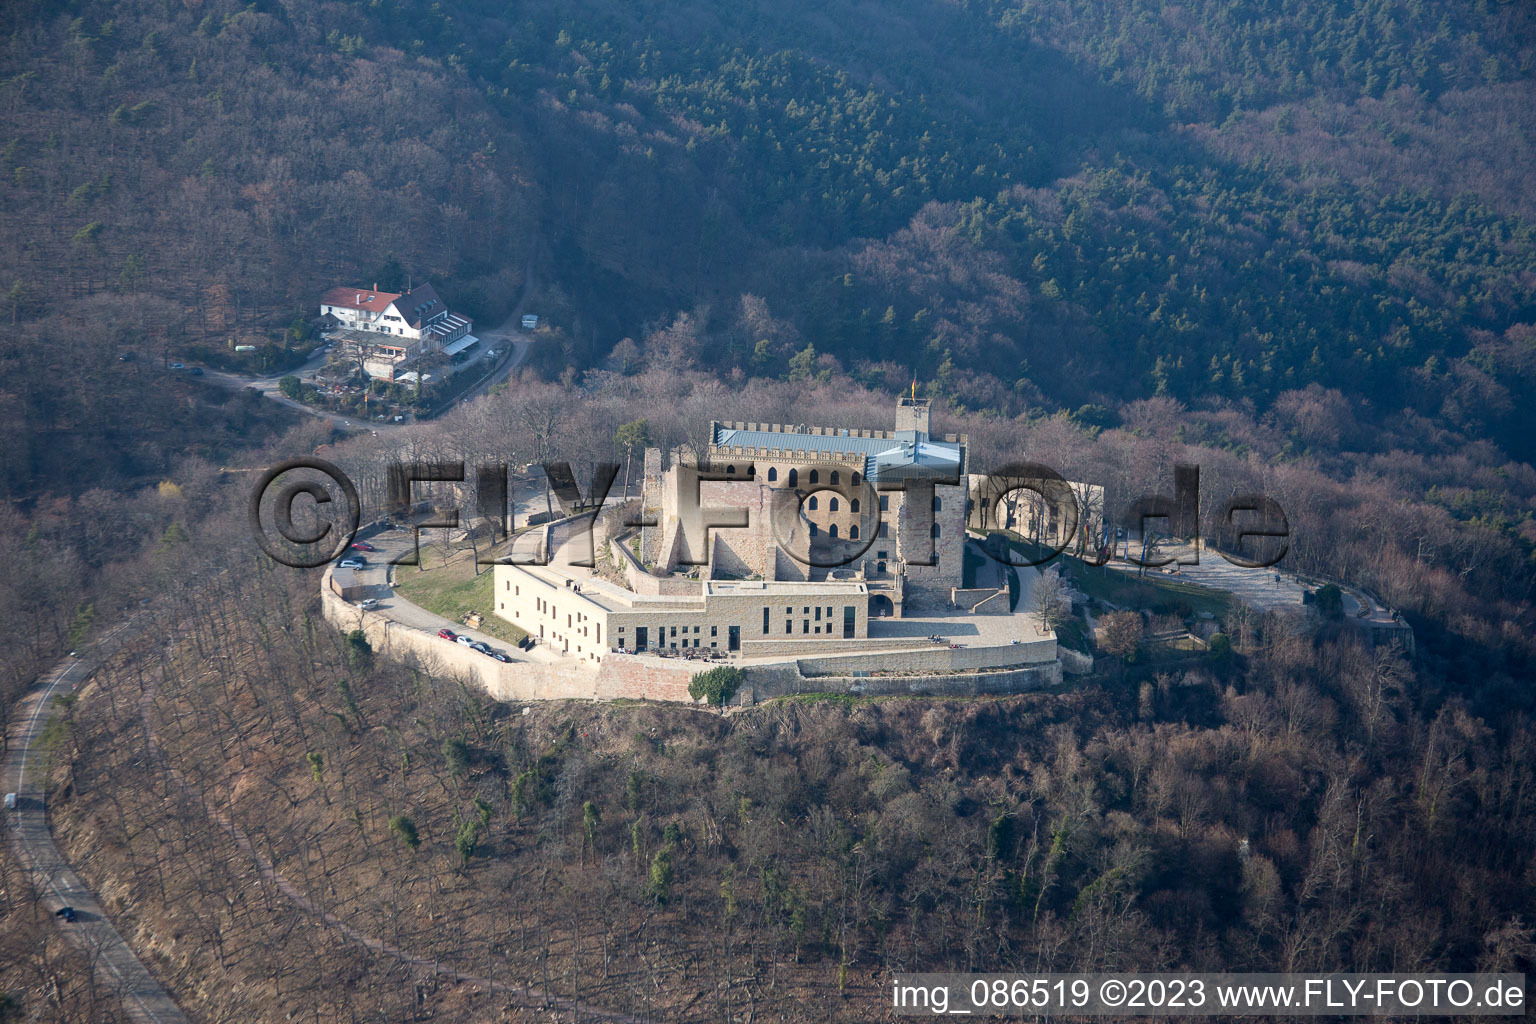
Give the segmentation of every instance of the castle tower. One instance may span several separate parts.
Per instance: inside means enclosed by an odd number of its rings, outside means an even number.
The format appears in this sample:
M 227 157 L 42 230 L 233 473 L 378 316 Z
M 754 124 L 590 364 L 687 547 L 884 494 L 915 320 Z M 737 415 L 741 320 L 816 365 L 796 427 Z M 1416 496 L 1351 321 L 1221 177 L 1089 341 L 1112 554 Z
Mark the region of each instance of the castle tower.
M 914 395 L 910 397 L 905 396 L 899 399 L 895 422 L 895 432 L 898 439 L 911 442 L 929 441 L 930 399 L 918 398 Z

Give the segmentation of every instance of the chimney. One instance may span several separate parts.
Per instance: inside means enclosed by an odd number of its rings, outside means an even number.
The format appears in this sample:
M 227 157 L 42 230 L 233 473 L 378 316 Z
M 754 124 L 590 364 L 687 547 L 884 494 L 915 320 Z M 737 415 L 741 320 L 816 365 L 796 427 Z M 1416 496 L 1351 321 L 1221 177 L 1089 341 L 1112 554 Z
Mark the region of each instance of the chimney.
M 378 288 L 377 282 L 374 282 L 373 289 L 374 292 L 377 292 Z

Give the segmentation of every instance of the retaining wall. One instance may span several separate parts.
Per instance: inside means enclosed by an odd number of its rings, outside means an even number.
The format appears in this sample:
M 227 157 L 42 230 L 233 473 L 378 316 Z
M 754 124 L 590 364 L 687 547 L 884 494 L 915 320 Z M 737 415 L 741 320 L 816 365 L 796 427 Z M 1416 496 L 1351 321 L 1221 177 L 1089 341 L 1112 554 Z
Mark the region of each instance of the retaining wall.
M 430 631 L 407 626 L 378 611 L 364 611 L 344 601 L 330 588 L 328 572 L 320 593 L 324 618 L 339 630 L 362 629 L 376 653 L 417 666 L 435 676 L 461 679 L 479 686 L 495 699 L 506 701 L 565 699 L 643 699 L 692 703 L 687 691 L 692 676 L 720 664 L 605 652 L 601 664 L 573 661 L 554 664 L 528 661 L 497 662 L 463 645 L 445 642 Z M 864 695 L 900 695 L 960 696 L 1022 692 L 1059 684 L 1063 676 L 1054 643 L 1008 648 L 893 651 L 873 662 L 869 656 L 806 658 L 775 665 L 745 667 L 746 683 L 735 701 L 741 705 L 789 694 L 831 692 Z M 922 671 L 926 668 L 952 668 L 957 654 L 974 669 L 995 658 L 1011 658 L 1012 667 L 991 671 Z M 875 663 L 897 674 L 874 676 L 853 674 L 870 668 Z

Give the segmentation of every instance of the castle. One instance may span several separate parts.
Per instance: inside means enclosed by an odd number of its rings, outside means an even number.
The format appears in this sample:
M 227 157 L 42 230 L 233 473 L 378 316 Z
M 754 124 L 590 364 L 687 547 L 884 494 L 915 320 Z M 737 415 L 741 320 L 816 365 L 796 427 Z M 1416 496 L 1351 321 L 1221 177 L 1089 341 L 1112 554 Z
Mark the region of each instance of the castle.
M 660 450 L 646 451 L 643 496 L 637 501 L 543 527 L 541 564 L 496 564 L 495 613 L 514 623 L 557 656 L 592 665 L 647 654 L 739 661 L 742 665 L 814 664 L 835 672 L 943 673 L 1055 664 L 1055 637 L 1018 603 L 1001 571 L 982 586 L 966 586 L 967 442 L 965 435 L 932 435 L 928 401 L 913 397 L 900 400 L 893 431 L 763 423 L 713 423 L 703 459 L 680 456 L 664 467 Z

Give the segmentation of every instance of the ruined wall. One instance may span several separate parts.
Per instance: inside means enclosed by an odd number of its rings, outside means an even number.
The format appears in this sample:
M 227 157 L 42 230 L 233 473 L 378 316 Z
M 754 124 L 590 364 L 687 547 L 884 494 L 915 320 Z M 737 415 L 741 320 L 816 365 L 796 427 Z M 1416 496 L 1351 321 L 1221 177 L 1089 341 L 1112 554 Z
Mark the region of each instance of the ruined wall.
M 1060 663 L 1053 661 L 1044 664 L 999 671 L 926 675 L 844 676 L 805 676 L 792 665 L 753 667 L 746 670 L 747 680 L 735 702 L 743 705 L 795 694 L 818 693 L 844 693 L 861 696 L 936 696 L 959 697 L 1018 693 L 1058 686 L 1063 682 Z

